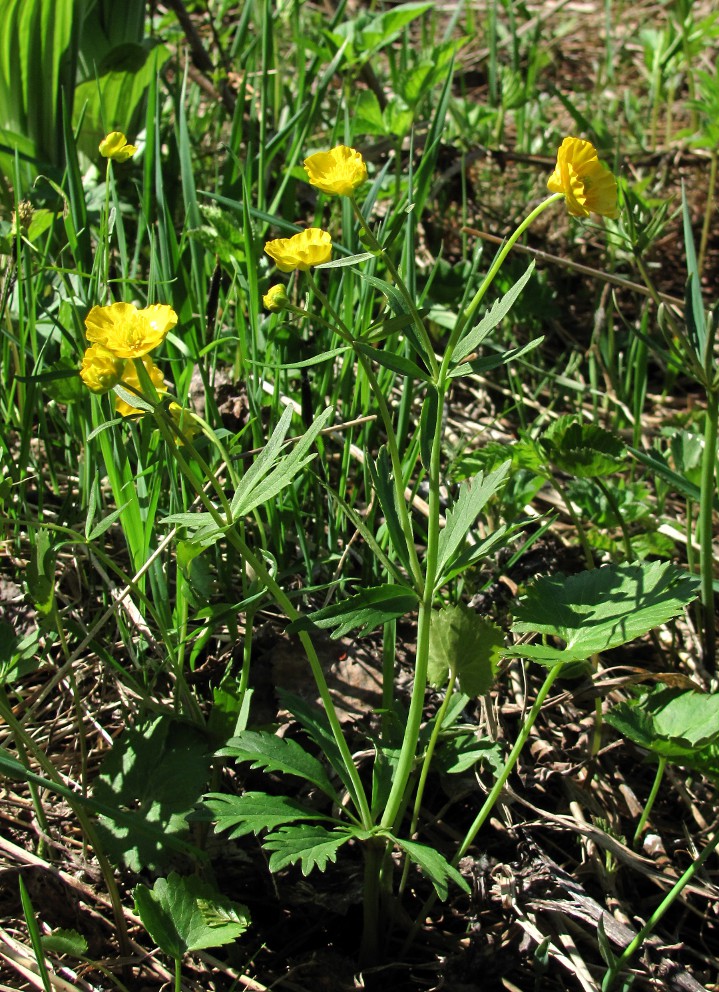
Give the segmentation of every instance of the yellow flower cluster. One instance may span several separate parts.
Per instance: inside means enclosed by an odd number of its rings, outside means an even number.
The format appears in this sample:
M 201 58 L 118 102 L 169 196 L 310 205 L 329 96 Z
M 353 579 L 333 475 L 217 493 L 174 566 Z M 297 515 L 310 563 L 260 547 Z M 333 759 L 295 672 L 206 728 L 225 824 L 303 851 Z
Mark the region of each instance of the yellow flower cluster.
M 121 163 L 126 161 L 136 153 L 138 147 L 128 143 L 124 133 L 117 131 L 112 131 L 99 143 L 99 152 L 105 158 Z
M 320 152 L 308 157 L 304 163 L 310 184 L 330 195 L 351 196 L 358 187 L 367 180 L 367 169 L 361 153 L 347 146 L 341 145 L 326 152 Z M 332 248 L 330 233 L 317 228 L 309 228 L 290 238 L 278 239 L 267 242 L 264 250 L 275 262 L 282 272 L 306 271 L 313 267 L 330 261 Z M 266 307 L 273 312 L 283 308 L 285 301 L 280 306 L 279 287 L 273 287 L 263 300 Z
M 574 137 L 566 137 L 559 148 L 556 167 L 547 184 L 549 191 L 564 194 L 568 211 L 572 216 L 587 217 L 592 212 L 612 218 L 618 216 L 617 201 L 617 184 L 614 175 L 604 163 L 600 162 L 595 147 L 588 141 Z
M 120 302 L 105 306 L 94 306 L 85 319 L 86 335 L 91 344 L 84 354 L 80 370 L 81 379 L 91 391 L 99 394 L 107 392 L 120 384 L 142 393 L 139 377 L 133 360 L 141 358 L 151 381 L 159 393 L 166 393 L 162 372 L 147 355 L 158 346 L 177 322 L 177 315 L 171 307 L 164 305 L 154 305 L 140 310 L 132 304 Z M 144 412 L 118 396 L 115 400 L 116 411 L 122 416 L 140 415 Z

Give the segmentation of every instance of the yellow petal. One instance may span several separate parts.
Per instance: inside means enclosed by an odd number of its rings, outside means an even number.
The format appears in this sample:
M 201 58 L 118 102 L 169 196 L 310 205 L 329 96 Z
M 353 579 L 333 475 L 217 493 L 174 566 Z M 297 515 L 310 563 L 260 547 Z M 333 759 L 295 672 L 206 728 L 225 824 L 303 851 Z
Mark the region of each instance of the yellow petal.
M 160 344 L 168 332 L 177 322 L 177 315 L 171 307 L 164 305 L 154 305 L 140 311 L 131 303 L 118 302 L 108 306 L 92 308 L 85 321 L 87 337 L 89 341 L 101 344 L 122 358 L 137 358 L 147 354 Z
M 107 392 L 119 382 L 125 362 L 106 348 L 99 344 L 95 344 L 88 348 L 83 357 L 80 370 L 80 375 L 87 388 L 98 395 Z
M 564 194 L 568 211 L 573 216 L 588 216 L 592 212 L 609 217 L 617 217 L 617 186 L 615 177 L 605 164 L 599 161 L 596 149 L 590 142 L 574 137 L 566 137 L 558 151 L 556 166 L 546 185 L 550 191 Z
M 286 272 L 297 270 L 306 271 L 312 267 L 329 261 L 331 257 L 331 237 L 329 233 L 316 228 L 309 228 L 288 239 L 277 239 L 266 243 L 264 250 L 273 259 L 280 270 Z
M 308 157 L 304 162 L 304 167 L 308 175 L 308 180 L 313 186 L 330 195 L 350 195 L 367 180 L 367 168 L 361 154 L 353 148 L 344 145 L 340 145 L 326 152 L 320 152 Z
M 137 146 L 129 144 L 124 134 L 118 130 L 110 133 L 100 142 L 99 147 L 100 154 L 104 157 L 122 163 L 134 155 L 137 150 Z

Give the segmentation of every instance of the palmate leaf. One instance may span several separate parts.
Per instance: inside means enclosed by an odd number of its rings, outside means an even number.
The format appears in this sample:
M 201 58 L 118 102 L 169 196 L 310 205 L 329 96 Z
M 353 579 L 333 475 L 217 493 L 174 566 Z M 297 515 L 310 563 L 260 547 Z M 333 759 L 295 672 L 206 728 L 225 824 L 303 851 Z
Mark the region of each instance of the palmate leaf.
M 534 645 L 524 646 L 504 653 L 531 658 L 544 664 L 572 661 L 584 661 L 593 655 L 628 642 L 679 615 L 685 606 L 697 596 L 699 580 L 669 563 L 651 563 L 611 565 L 581 573 L 568 578 L 561 574 L 547 578 L 541 578 L 531 585 L 515 610 L 514 632 L 543 634 L 561 638 L 565 643 L 564 649 Z
M 567 415 L 560 418 L 545 431 L 539 441 L 540 446 L 554 466 L 565 472 L 578 478 L 591 478 L 606 475 L 617 470 L 626 458 L 627 448 L 623 441 L 615 435 L 596 425 L 579 422 L 573 415 Z
M 258 792 L 247 792 L 240 796 L 212 793 L 205 797 L 204 804 L 214 815 L 216 832 L 232 831 L 229 836 L 231 840 L 252 833 L 256 835 L 265 830 L 270 831 L 282 826 L 300 821 L 320 821 L 335 822 L 332 818 L 309 809 L 297 801 L 285 796 L 276 796 Z
M 93 798 L 106 807 L 113 807 L 124 813 L 120 821 L 103 815 L 98 819 L 97 828 L 107 854 L 116 862 L 123 862 L 130 870 L 139 871 L 161 867 L 173 856 L 172 838 L 183 838 L 189 834 L 187 816 L 208 786 L 210 759 L 207 737 L 191 725 L 163 716 L 149 724 L 126 728 L 105 757 L 93 785 Z M 156 829 L 151 832 L 146 829 L 149 824 Z
M 160 949 L 172 958 L 179 959 L 189 952 L 222 945 L 233 941 L 246 930 L 250 923 L 249 912 L 245 906 L 231 901 L 211 885 L 195 876 L 183 877 L 174 872 L 166 878 L 158 878 L 152 889 L 140 883 L 134 890 L 135 906 L 145 928 Z
M 715 780 L 719 779 L 719 693 L 679 692 L 672 688 L 661 687 L 616 705 L 606 714 L 607 722 L 629 740 L 672 763 L 699 770 Z
M 252 768 L 263 768 L 296 776 L 312 783 L 335 802 L 339 801 L 336 793 L 321 763 L 306 751 L 294 740 L 280 737 L 265 731 L 245 731 L 231 739 L 218 751 L 217 755 L 232 757 L 239 761 L 252 761 Z
M 353 838 L 364 840 L 370 836 L 368 832 L 352 826 L 335 827 L 332 831 L 320 826 L 308 825 L 283 827 L 266 837 L 263 843 L 263 848 L 271 853 L 269 860 L 270 871 L 275 872 L 289 865 L 300 862 L 302 874 L 307 876 L 315 867 L 324 872 L 329 862 L 335 863 L 339 848 Z

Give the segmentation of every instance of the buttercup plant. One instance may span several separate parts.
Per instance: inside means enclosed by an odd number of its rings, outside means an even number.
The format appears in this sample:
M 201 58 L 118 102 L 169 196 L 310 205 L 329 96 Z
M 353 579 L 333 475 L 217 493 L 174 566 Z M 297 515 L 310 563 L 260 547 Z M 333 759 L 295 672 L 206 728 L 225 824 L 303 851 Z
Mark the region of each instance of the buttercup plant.
M 370 387 L 386 435 L 377 459 L 366 460 L 384 517 L 388 548 L 356 517 L 351 518 L 384 566 L 390 584 L 373 587 L 305 617 L 297 612 L 257 554 L 236 533 L 233 538 L 257 578 L 291 620 L 290 631 L 300 634 L 325 709 L 322 719 L 298 708 L 296 717 L 321 748 L 346 787 L 350 801 L 332 821 L 332 829 L 301 821 L 315 819 L 311 811 L 287 814 L 281 800 L 261 792 L 234 797 L 214 793 L 207 798 L 220 830 L 232 827 L 236 834 L 262 831 L 267 821 L 274 823 L 264 840 L 272 871 L 299 860 L 305 872 L 334 860 L 338 848 L 352 838 L 361 842 L 365 858 L 363 961 L 373 961 L 378 954 L 382 906 L 393 892 L 391 849 L 396 848 L 431 880 L 436 895 L 444 899 L 451 883 L 467 888 L 456 867 L 492 811 L 518 759 L 553 683 L 570 663 L 586 662 L 606 645 L 625 642 L 678 612 L 694 592 L 692 582 L 682 586 L 675 574 L 628 565 L 594 570 L 585 584 L 568 582 L 566 596 L 576 595 L 587 608 L 596 601 L 596 620 L 580 622 L 575 635 L 555 620 L 547 626 L 540 612 L 559 598 L 553 589 L 524 618 L 525 629 L 556 633 L 568 643 L 565 650 L 546 649 L 542 659 L 550 669 L 487 798 L 450 863 L 435 850 L 415 840 L 427 774 L 442 735 L 460 711 L 449 703 L 458 688 L 458 700 L 489 691 L 503 645 L 501 630 L 467 609 L 440 605 L 443 586 L 506 542 L 510 532 L 505 526 L 472 544 L 465 540 L 478 515 L 508 477 L 509 461 L 463 485 L 443 517 L 441 502 L 443 410 L 453 379 L 477 368 L 498 367 L 540 342 L 491 359 L 467 360 L 508 311 L 529 278 L 533 267 L 479 320 L 479 308 L 509 251 L 529 225 L 545 210 L 563 200 L 571 216 L 617 215 L 617 184 L 589 142 L 570 137 L 560 147 L 556 168 L 549 180 L 550 196 L 533 208 L 504 244 L 472 298 L 459 314 L 440 358 L 435 354 L 428 328 L 403 278 L 353 196 L 367 174 L 358 152 L 343 146 L 310 157 L 305 163 L 309 181 L 327 194 L 349 197 L 369 252 L 340 260 L 345 271 L 376 255 L 385 263 L 394 285 L 372 278 L 389 299 L 401 298 L 413 356 L 400 358 L 367 342 L 361 328 L 347 326 L 308 270 L 321 262 L 291 245 L 299 238 L 315 243 L 316 233 L 267 244 L 265 250 L 285 270 L 302 269 L 327 318 L 288 303 L 283 287 L 273 286 L 262 300 L 267 309 L 327 324 L 354 353 Z M 389 623 L 407 612 L 417 612 L 413 686 L 407 715 L 384 722 L 376 760 L 392 774 L 378 774 L 371 796 L 359 778 L 312 645 L 312 635 L 319 627 L 342 633 Z M 428 490 L 425 553 L 420 560 L 394 419 L 375 369 L 384 367 L 413 378 L 425 390 L 419 445 Z M 315 759 L 268 732 L 243 731 L 229 741 L 220 754 L 309 778 L 336 805 L 339 798 Z M 445 700 L 433 722 L 421 729 L 428 682 L 446 689 Z M 619 624 L 615 613 L 607 626 L 601 613 L 608 582 L 626 604 L 626 617 Z M 393 710 L 392 665 L 385 668 L 383 697 Z M 409 805 L 413 810 L 409 836 L 403 836 L 402 824 Z M 514 651 L 521 658 L 536 657 L 531 648 Z M 231 503 L 243 505 L 242 483 Z M 274 434 L 266 449 L 280 451 Z M 656 610 L 643 609 L 644 596 Z M 323 244 L 330 245 L 330 235 L 323 231 Z

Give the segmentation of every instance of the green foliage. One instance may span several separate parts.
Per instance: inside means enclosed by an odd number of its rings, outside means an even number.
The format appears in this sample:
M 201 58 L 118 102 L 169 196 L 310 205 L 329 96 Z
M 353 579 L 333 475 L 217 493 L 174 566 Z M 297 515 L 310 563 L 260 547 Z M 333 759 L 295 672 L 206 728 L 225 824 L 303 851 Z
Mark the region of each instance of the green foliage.
M 191 952 L 230 943 L 245 932 L 251 923 L 248 908 L 225 897 L 212 885 L 195 876 L 183 877 L 173 871 L 168 877 L 157 879 L 152 889 L 142 884 L 136 886 L 134 890 L 135 908 L 145 928 L 160 949 L 173 958 L 178 959 Z
M 252 768 L 263 768 L 300 777 L 313 784 L 334 801 L 338 801 L 337 795 L 321 763 L 292 739 L 278 737 L 274 734 L 264 731 L 259 732 L 247 730 L 229 740 L 226 745 L 218 752 L 221 756 L 232 757 L 239 761 L 250 761 Z
M 82 959 L 88 952 L 88 942 L 81 934 L 74 930 L 57 929 L 50 933 L 41 937 L 43 950 L 48 954 L 60 954 Z
M 124 813 L 123 821 L 115 822 L 106 815 L 99 818 L 98 829 L 108 856 L 135 871 L 162 868 L 173 854 L 172 847 L 164 843 L 163 838 L 183 838 L 189 835 L 187 816 L 206 789 L 209 777 L 210 763 L 206 737 L 189 724 L 161 717 L 149 723 L 125 729 L 103 761 L 93 785 L 93 797 L 99 803 L 115 808 Z M 162 826 L 162 833 L 151 833 L 140 829 L 139 824 Z
M 494 624 L 482 618 L 462 603 L 455 606 L 446 606 L 432 614 L 430 634 L 428 680 L 434 686 L 445 686 L 450 673 L 457 678 L 462 693 L 469 697 L 484 695 L 492 686 L 504 643 L 502 631 Z
M 359 633 L 368 633 L 390 620 L 400 617 L 409 612 L 416 606 L 417 596 L 405 587 L 394 585 L 384 585 L 376 587 L 369 587 L 346 600 L 330 605 L 292 622 L 287 629 L 291 633 L 310 630 L 314 627 L 331 630 L 332 638 L 338 638 L 356 629 Z
M 513 629 L 516 633 L 535 633 L 560 638 L 565 644 L 559 649 L 547 645 L 525 645 L 507 652 L 549 665 L 572 661 L 584 661 L 597 654 L 633 640 L 677 616 L 697 596 L 697 580 L 669 563 L 609 565 L 567 577 L 561 574 L 533 582 L 516 608 Z
M 441 587 L 452 574 L 469 566 L 475 560 L 488 554 L 485 547 L 479 554 L 476 544 L 474 547 L 465 545 L 467 537 L 478 516 L 487 503 L 501 488 L 505 482 L 512 463 L 507 461 L 493 471 L 486 474 L 480 472 L 473 478 L 462 483 L 459 496 L 454 505 L 446 512 L 445 525 L 439 537 L 437 570 L 438 574 L 437 588 Z
M 71 117 L 75 107 L 75 125 L 82 130 L 80 145 L 88 156 L 97 157 L 97 145 L 106 132 L 114 129 L 127 130 L 136 123 L 135 114 L 150 84 L 170 52 L 143 44 L 145 3 L 141 0 L 131 0 L 123 6 L 124 17 L 120 18 L 107 0 L 1 0 L 0 11 L 4 42 L 0 50 L 0 171 L 8 180 L 14 173 L 14 149 L 18 149 L 27 178 L 63 165 L 65 154 L 63 135 L 63 106 Z
M 708 694 L 691 691 L 678 692 L 674 689 L 659 687 L 634 698 L 617 704 L 606 713 L 607 722 L 624 736 L 656 757 L 707 775 L 719 783 L 719 693 Z
M 401 850 L 405 852 L 412 861 L 419 866 L 422 872 L 431 882 L 440 899 L 447 899 L 449 891 L 449 882 L 456 884 L 463 892 L 467 893 L 471 890 L 469 885 L 456 868 L 449 864 L 445 858 L 432 847 L 409 840 L 392 837 L 392 839 Z
M 240 797 L 218 793 L 210 793 L 205 798 L 204 804 L 212 814 L 217 832 L 231 831 L 229 835 L 232 840 L 252 833 L 256 835 L 264 831 L 273 831 L 278 827 L 302 821 L 333 822 L 332 817 L 316 812 L 299 802 L 288 797 L 257 792 L 245 792 Z
M 594 424 L 581 423 L 572 416 L 568 415 L 559 418 L 544 432 L 539 441 L 540 448 L 552 464 L 561 471 L 579 478 L 589 478 L 607 475 L 621 468 L 626 454 L 626 447 L 620 439 L 610 432 Z
M 272 872 L 277 872 L 290 865 L 299 863 L 303 875 L 307 876 L 314 868 L 325 871 L 328 864 L 336 861 L 339 848 L 353 838 L 367 840 L 368 832 L 349 826 L 339 826 L 329 830 L 320 825 L 303 825 L 282 827 L 267 836 L 262 846 L 270 852 L 269 867 Z

